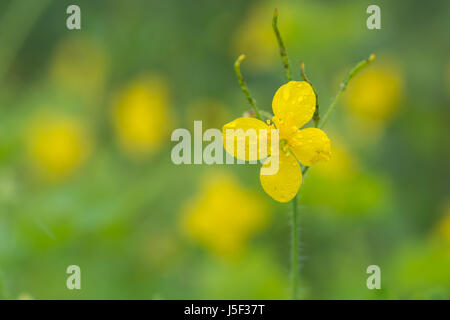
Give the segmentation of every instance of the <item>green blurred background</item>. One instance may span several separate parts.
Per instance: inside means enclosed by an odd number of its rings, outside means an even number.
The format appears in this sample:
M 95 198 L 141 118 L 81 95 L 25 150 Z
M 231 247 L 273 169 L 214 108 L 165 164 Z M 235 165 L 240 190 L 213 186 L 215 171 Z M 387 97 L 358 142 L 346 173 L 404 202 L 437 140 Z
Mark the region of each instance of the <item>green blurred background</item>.
M 332 161 L 311 168 L 300 190 L 301 214 L 301 298 L 313 299 L 450 299 L 450 205 L 449 136 L 450 68 L 450 2 L 442 1 L 210 1 L 76 1 L 81 9 L 81 30 L 66 29 L 66 8 L 75 1 L 4 0 L 0 1 L 0 298 L 69 299 L 289 299 L 290 205 L 277 203 L 265 194 L 259 183 L 258 166 L 174 165 L 170 159 L 172 129 L 183 127 L 192 130 L 194 120 L 203 120 L 203 128 L 218 128 L 249 110 L 235 78 L 232 63 L 241 52 L 248 55 L 241 68 L 252 93 L 261 108 L 269 111 L 274 92 L 286 81 L 270 24 L 274 7 L 279 9 L 279 26 L 287 48 L 295 79 L 299 79 L 299 62 L 304 60 L 308 75 L 318 93 L 322 112 L 327 108 L 346 73 L 354 64 L 375 52 L 376 61 L 353 79 L 325 129 L 332 142 Z M 66 268 L 73 264 L 81 267 L 82 290 L 66 289 Z M 371 4 L 380 5 L 382 30 L 366 29 L 367 7 Z M 381 266 L 381 290 L 368 290 L 366 268 L 373 264 Z

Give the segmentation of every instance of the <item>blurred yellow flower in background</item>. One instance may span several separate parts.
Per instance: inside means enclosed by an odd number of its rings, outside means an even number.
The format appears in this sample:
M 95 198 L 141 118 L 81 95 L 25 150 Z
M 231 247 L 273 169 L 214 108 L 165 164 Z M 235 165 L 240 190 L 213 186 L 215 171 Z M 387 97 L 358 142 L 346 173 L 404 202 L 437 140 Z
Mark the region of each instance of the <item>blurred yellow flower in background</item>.
M 201 119 L 202 123 L 203 129 L 210 128 L 217 128 L 221 127 L 223 123 L 229 116 L 229 111 L 227 107 L 221 102 L 215 99 L 211 98 L 203 98 L 194 101 L 191 103 L 187 111 L 187 118 L 188 122 L 192 122 Z
M 50 67 L 50 76 L 56 85 L 63 86 L 64 89 L 84 95 L 99 94 L 103 89 L 105 83 L 108 66 L 108 60 L 105 51 L 98 45 L 98 41 L 93 41 L 87 37 L 79 36 L 65 37 L 55 49 Z
M 363 167 L 347 143 L 337 138 L 331 148 L 332 156 L 330 160 L 325 163 L 319 163 L 309 172 L 308 181 L 302 189 L 302 198 L 304 203 L 317 207 L 328 208 L 333 209 L 326 211 L 334 214 L 332 215 L 364 215 L 373 212 L 375 208 L 384 204 L 389 193 L 389 184 L 382 177 L 372 174 Z M 326 184 L 326 188 L 322 187 Z
M 26 133 L 27 148 L 30 160 L 32 164 L 42 175 L 51 180 L 59 180 L 72 174 L 85 160 L 90 150 L 90 146 L 84 126 L 75 118 L 67 116 L 54 115 L 35 117 Z
M 365 126 L 375 129 L 379 128 L 383 124 L 387 122 L 393 117 L 400 106 L 403 95 L 403 79 L 402 74 L 398 67 L 393 63 L 386 63 L 374 65 L 364 70 L 353 80 L 352 85 L 348 87 L 347 92 L 345 96 L 348 108 L 354 116 L 363 121 Z
M 115 100 L 112 114 L 114 127 L 117 139 L 123 152 L 132 158 L 140 158 L 156 151 L 166 140 L 169 134 L 172 123 L 172 117 L 169 107 L 169 97 L 168 88 L 164 80 L 156 77 L 144 76 L 135 80 L 123 89 Z
M 226 258 L 232 258 L 237 256 L 244 251 L 251 237 L 266 226 L 268 218 L 268 213 L 266 208 L 259 197 L 252 192 L 243 188 L 233 176 L 222 173 L 214 173 L 206 176 L 198 194 L 187 203 L 182 210 L 182 227 L 184 232 L 193 239 L 197 241 L 216 254 Z
M 335 141 L 331 147 L 331 152 L 333 156 L 325 163 L 318 163 L 315 167 L 315 174 L 332 179 L 343 180 L 349 179 L 355 175 L 359 170 L 359 166 L 356 159 L 347 149 L 342 143 L 336 142 Z
M 361 18 L 359 7 L 346 2 L 337 2 L 332 8 L 328 3 L 320 1 L 267 0 L 253 2 L 248 11 L 242 18 L 242 23 L 237 26 L 230 47 L 232 57 L 245 53 L 248 58 L 246 66 L 260 70 L 270 70 L 274 66 L 279 64 L 279 51 L 271 22 L 274 9 L 277 8 L 282 15 L 278 22 L 279 28 L 282 32 L 284 42 L 290 49 L 291 59 L 300 54 L 305 57 L 313 55 L 331 48 L 338 48 L 353 45 L 366 36 L 363 28 L 355 28 L 349 21 Z M 299 61 L 292 60 L 291 63 L 295 66 Z

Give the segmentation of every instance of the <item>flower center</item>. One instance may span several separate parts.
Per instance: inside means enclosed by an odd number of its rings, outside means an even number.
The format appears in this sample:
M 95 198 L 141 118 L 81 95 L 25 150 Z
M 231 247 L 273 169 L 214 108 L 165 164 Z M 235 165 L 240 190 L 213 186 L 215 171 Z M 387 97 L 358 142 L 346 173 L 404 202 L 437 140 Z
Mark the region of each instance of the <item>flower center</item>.
M 286 153 L 288 152 L 288 147 L 287 140 L 285 139 L 281 139 L 280 142 L 280 146 L 282 151 Z

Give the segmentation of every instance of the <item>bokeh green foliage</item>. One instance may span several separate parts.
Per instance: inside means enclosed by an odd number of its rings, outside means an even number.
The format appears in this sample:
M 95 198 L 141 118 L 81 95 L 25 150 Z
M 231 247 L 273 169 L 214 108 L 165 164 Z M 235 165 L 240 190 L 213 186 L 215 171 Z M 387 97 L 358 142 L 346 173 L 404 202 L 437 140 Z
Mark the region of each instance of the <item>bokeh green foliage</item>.
M 449 213 L 449 170 L 450 40 L 450 3 L 446 1 L 376 1 L 381 8 L 382 30 L 366 29 L 366 9 L 373 1 L 120 1 L 78 1 L 82 14 L 82 30 L 68 31 L 65 25 L 67 1 L 33 0 L 34 6 L 18 11 L 22 16 L 9 20 L 8 30 L 0 30 L 1 52 L 23 28 L 18 28 L 43 7 L 16 50 L 0 85 L 0 295 L 14 299 L 25 293 L 37 299 L 121 298 L 130 299 L 224 298 L 277 299 L 288 298 L 289 206 L 272 202 L 260 188 L 256 166 L 174 165 L 170 160 L 170 130 L 177 127 L 193 128 L 193 120 L 204 120 L 204 127 L 219 127 L 249 109 L 234 77 L 233 62 L 240 53 L 248 55 L 241 69 L 260 108 L 269 111 L 274 92 L 285 80 L 271 28 L 272 9 L 278 6 L 280 27 L 296 79 L 300 79 L 299 61 L 305 61 L 307 73 L 318 93 L 322 113 L 327 107 L 347 69 L 373 52 L 378 56 L 371 68 L 400 79 L 395 98 L 386 102 L 386 110 L 374 124 L 370 111 L 351 107 L 353 92 L 346 92 L 325 129 L 337 149 L 335 162 L 311 169 L 300 190 L 302 255 L 301 284 L 303 298 L 337 299 L 450 299 L 450 227 L 441 227 Z M 247 239 L 243 253 L 233 258 L 215 253 L 187 234 L 182 225 L 185 204 L 202 193 L 202 180 L 215 179 L 217 169 L 235 178 L 239 187 L 255 193 L 271 215 L 265 227 Z M 168 93 L 167 115 L 158 114 L 163 123 L 155 131 L 168 130 L 148 153 L 128 155 L 117 140 L 117 130 L 128 130 L 114 119 L 115 102 L 128 85 L 143 75 L 155 76 Z M 48 119 L 61 114 L 81 125 L 68 133 L 83 156 L 74 162 L 69 161 L 56 178 L 37 168 L 29 144 L 41 129 L 31 130 L 33 123 L 46 128 Z M 82 271 L 82 291 L 68 291 L 65 285 L 67 265 L 78 264 Z M 382 289 L 374 292 L 366 288 L 366 268 L 373 263 L 382 269 Z M 0 21 L 6 16 L 16 0 L 0 2 Z M 385 94 L 382 87 L 367 85 L 366 90 L 380 90 L 376 96 Z M 232 198 L 223 200 L 233 214 Z M 381 80 L 368 77 L 369 85 Z M 221 227 L 211 227 L 220 237 Z M 357 83 L 359 74 L 348 87 Z

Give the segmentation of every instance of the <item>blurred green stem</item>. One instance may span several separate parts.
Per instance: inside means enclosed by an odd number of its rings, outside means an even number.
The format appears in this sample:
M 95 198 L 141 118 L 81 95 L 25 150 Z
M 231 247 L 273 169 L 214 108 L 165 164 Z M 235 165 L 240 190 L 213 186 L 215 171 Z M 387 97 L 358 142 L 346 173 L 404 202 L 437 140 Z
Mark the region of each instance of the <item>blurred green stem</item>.
M 360 62 L 352 69 L 350 71 L 342 83 L 341 82 L 340 88 L 337 94 L 333 100 L 322 121 L 320 124 L 319 128 L 323 128 L 327 121 L 331 113 L 335 107 L 340 97 L 345 90 L 350 80 L 362 69 L 368 65 L 375 59 L 375 55 L 371 54 L 369 58 Z
M 247 99 L 249 103 L 255 112 L 257 118 L 261 120 L 262 120 L 262 118 L 258 108 L 255 101 L 250 94 L 248 87 L 242 76 L 240 68 L 241 62 L 247 57 L 243 54 L 239 56 L 234 65 L 236 75 L 238 79 L 240 87 Z
M 34 0 L 30 1 L 10 1 L 9 6 L 0 21 L 0 41 L 1 45 L 0 52 L 0 83 L 3 82 L 4 78 L 16 56 L 19 49 L 20 49 L 35 23 L 47 6 L 51 0 Z M 65 27 L 63 23 L 61 28 Z
M 279 48 L 280 55 L 283 62 L 283 64 L 285 71 L 286 77 L 288 81 L 291 81 L 292 79 L 289 63 L 286 50 L 277 25 L 278 21 L 278 9 L 275 9 L 273 15 L 272 26 L 275 33 Z

